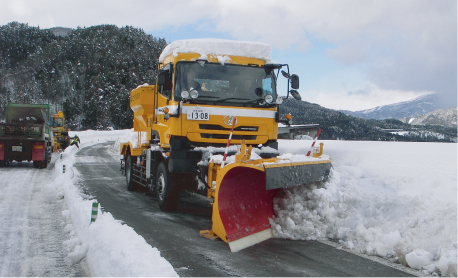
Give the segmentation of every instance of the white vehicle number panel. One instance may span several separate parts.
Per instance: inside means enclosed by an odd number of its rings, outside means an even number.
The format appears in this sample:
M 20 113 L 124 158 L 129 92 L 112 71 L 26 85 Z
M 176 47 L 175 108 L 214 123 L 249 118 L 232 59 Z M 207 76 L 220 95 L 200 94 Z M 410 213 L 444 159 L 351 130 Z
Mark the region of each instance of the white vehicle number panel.
M 187 111 L 187 120 L 197 120 L 208 121 L 209 119 L 210 113 L 209 115 L 209 110 L 205 109 L 193 109 Z
M 22 146 L 12 146 L 12 151 L 15 152 L 22 152 Z

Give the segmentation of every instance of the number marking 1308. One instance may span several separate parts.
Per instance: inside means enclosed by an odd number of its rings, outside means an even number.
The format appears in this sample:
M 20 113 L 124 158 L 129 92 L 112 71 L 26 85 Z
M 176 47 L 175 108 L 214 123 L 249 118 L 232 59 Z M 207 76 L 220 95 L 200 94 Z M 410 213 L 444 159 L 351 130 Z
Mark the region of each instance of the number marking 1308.
M 187 119 L 190 120 L 205 120 L 203 121 L 209 120 L 209 114 L 207 110 L 205 109 L 194 109 L 187 112 Z

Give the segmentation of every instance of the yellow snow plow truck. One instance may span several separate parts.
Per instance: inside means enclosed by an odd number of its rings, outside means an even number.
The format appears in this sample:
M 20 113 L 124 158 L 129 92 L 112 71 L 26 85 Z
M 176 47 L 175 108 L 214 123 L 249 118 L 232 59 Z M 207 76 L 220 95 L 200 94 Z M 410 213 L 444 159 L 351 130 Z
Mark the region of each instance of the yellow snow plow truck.
M 332 162 L 322 154 L 323 146 L 313 148 L 312 154 L 301 159 L 282 158 L 278 152 L 277 133 L 278 123 L 291 124 L 291 118 L 280 119 L 279 106 L 285 98 L 278 95 L 276 85 L 279 72 L 287 79 L 288 93 L 300 100 L 298 92 L 299 80 L 297 75 L 289 73 L 289 65 L 276 63 L 270 60 L 271 47 L 263 43 L 205 39 L 175 41 L 167 46 L 160 55 L 155 85 L 141 85 L 130 92 L 130 106 L 134 115 L 132 136 L 119 146 L 122 156 L 121 169 L 126 176 L 127 190 L 148 190 L 156 192 L 159 206 L 164 212 L 177 210 L 181 190 L 196 190 L 205 185 L 207 197 L 212 199 L 212 229 L 199 232 L 203 237 L 220 238 L 229 244 L 231 251 L 237 251 L 272 237 L 269 219 L 274 215 L 273 200 L 283 188 L 327 180 Z
M 55 115 L 51 117 L 51 121 L 52 131 L 54 135 L 54 148 L 53 152 L 57 152 L 59 150 L 61 151 L 68 147 L 70 144 L 71 139 L 68 133 L 67 125 L 66 124 L 64 115 L 62 111 L 58 111 L 58 113 L 54 114 Z

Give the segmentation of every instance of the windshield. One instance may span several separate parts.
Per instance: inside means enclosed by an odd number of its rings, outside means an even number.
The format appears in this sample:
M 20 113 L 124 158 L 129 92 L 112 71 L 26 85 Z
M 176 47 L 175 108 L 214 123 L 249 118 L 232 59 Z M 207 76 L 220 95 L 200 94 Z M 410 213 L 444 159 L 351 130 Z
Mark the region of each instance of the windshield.
M 62 127 L 63 125 L 63 119 L 61 118 L 52 118 L 53 122 L 52 120 L 52 126 L 55 127 Z
M 197 62 L 178 62 L 176 68 L 176 81 L 174 93 L 176 100 L 181 100 L 181 92 L 185 90 L 189 92 L 194 89 L 198 91 L 198 97 L 193 101 L 198 102 L 211 102 L 217 104 L 231 103 L 248 104 L 257 104 L 263 101 L 266 95 L 272 95 L 273 99 L 276 99 L 276 89 L 274 78 L 272 74 L 265 71 L 263 67 L 246 66 L 232 65 L 228 64 L 224 65 L 211 63 Z

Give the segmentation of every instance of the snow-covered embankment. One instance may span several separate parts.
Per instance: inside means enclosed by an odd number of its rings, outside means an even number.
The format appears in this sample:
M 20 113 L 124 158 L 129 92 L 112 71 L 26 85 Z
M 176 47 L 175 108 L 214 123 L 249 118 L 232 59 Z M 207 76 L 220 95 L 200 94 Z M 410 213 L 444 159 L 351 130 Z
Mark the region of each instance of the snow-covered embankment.
M 99 208 L 97 220 L 91 224 L 92 203 L 97 199 L 90 200 L 90 196 L 85 196 L 77 184 L 80 183 L 78 171 L 73 166 L 76 151 L 76 146 L 71 146 L 63 153 L 63 158 L 56 161 L 53 175 L 55 184 L 65 201 L 67 209 L 61 213 L 66 218 L 67 224 L 66 228 L 71 238 L 65 242 L 71 259 L 76 262 L 83 260 L 83 264 L 88 268 L 89 273 L 93 276 L 168 276 L 178 276 L 169 262 L 160 256 L 160 252 L 151 246 L 129 226 L 121 224 L 120 220 L 115 220 L 109 212 L 102 213 Z M 81 140 L 80 148 L 94 144 L 118 139 L 122 135 L 126 134 L 125 130 L 119 131 L 86 131 L 77 133 Z M 63 174 L 63 164 L 67 168 Z M 70 135 L 75 135 L 72 131 Z

